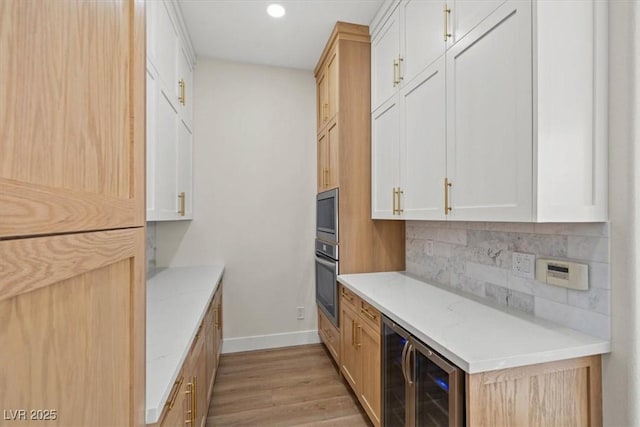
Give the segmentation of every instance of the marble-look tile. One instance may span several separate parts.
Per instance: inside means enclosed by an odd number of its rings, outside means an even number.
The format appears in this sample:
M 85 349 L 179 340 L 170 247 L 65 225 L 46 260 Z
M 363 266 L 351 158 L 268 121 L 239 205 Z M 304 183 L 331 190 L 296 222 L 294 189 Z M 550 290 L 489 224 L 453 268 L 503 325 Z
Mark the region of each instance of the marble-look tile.
M 523 293 L 515 290 L 509 289 L 508 291 L 507 304 L 508 308 L 512 308 L 528 314 L 534 314 L 534 296 L 529 294 Z
M 455 229 L 474 230 L 485 230 L 487 226 L 487 222 L 479 222 L 459 221 L 448 221 L 449 228 Z
M 567 236 L 555 235 L 518 234 L 517 234 L 513 235 L 513 244 L 510 249 L 515 252 L 520 252 L 539 255 L 539 256 L 562 257 L 566 257 L 568 249 L 568 240 Z
M 603 262 L 608 262 L 609 256 L 608 238 L 599 237 L 577 236 L 568 236 L 568 257 L 576 259 Z
M 452 273 L 450 277 L 451 281 L 451 287 L 465 293 L 484 298 L 486 295 L 486 290 L 485 288 L 486 282 L 479 280 L 466 276 L 458 274 Z
M 539 234 L 567 235 L 580 236 L 607 237 L 609 234 L 609 227 L 608 223 L 540 223 L 534 225 L 534 233 Z
M 610 317 L 603 314 L 594 312 L 571 306 L 566 305 L 536 297 L 534 313 L 536 317 L 540 317 L 599 338 L 609 340 L 610 338 Z
M 610 283 L 609 268 L 609 263 L 589 262 L 589 288 L 611 289 Z
M 467 231 L 458 229 L 437 229 L 437 235 L 436 240 L 441 242 L 452 243 L 452 244 L 465 245 L 467 244 Z
M 467 245 L 471 247 L 489 248 L 495 251 L 502 250 L 511 250 L 512 242 L 511 236 L 505 232 L 495 232 L 483 230 L 468 230 L 467 235 Z
M 471 262 L 466 262 L 466 275 L 475 279 L 484 281 L 506 288 L 508 283 L 507 276 L 508 271 L 504 269 Z
M 452 256 L 457 245 L 449 243 L 439 242 L 434 242 L 434 255 L 440 257 L 448 258 L 452 257 Z M 425 254 L 426 252 L 426 245 L 425 243 Z
M 507 250 L 501 249 L 488 248 L 464 246 L 454 246 L 452 256 L 460 258 L 469 261 L 511 270 L 512 260 L 512 252 Z
M 514 275 L 510 272 L 508 272 L 508 285 L 509 289 L 526 294 L 531 295 L 561 303 L 567 304 L 567 288 L 550 285 L 533 280 L 520 277 Z
M 508 303 L 508 294 L 509 290 L 505 287 L 495 285 L 491 283 L 485 283 L 485 294 L 488 299 L 496 303 L 500 306 L 506 308 Z
M 610 290 L 606 289 L 592 288 L 586 291 L 568 290 L 568 303 L 569 305 L 596 312 L 608 315 L 610 314 Z

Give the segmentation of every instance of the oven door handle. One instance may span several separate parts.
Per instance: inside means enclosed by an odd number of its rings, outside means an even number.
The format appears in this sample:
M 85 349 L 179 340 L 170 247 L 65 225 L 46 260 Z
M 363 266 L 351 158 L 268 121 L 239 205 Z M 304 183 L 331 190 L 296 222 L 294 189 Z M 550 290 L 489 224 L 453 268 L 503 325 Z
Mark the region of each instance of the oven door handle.
M 329 268 L 335 269 L 337 264 L 337 261 L 328 260 L 324 258 L 317 255 L 314 257 L 316 258 L 316 262 L 325 266 Z

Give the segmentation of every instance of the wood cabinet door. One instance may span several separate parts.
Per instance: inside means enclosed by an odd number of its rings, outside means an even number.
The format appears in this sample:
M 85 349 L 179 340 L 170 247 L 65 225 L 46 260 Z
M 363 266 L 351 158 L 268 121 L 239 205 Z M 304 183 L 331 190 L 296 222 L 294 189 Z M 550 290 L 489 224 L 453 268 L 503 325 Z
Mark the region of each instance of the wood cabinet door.
M 0 241 L 0 369 L 0 401 L 6 409 L 56 410 L 55 419 L 45 423 L 52 426 L 142 426 L 145 422 L 145 305 L 146 296 L 144 277 L 146 263 L 144 228 L 137 228 Z M 9 422 L 5 425 L 40 425 L 43 421 L 23 421 Z
M 328 87 L 326 69 L 323 69 L 320 75 L 318 75 L 316 83 L 317 87 L 317 113 L 318 119 L 317 121 L 319 130 L 325 125 L 328 120 L 328 107 L 329 109 L 328 100 Z
M 404 219 L 420 219 L 441 220 L 445 219 L 444 208 L 444 188 L 443 183 L 446 176 L 446 124 L 445 59 L 442 55 L 437 61 L 426 69 L 410 84 L 405 86 L 402 91 L 403 128 L 400 169 L 402 193 L 401 198 Z
M 361 366 L 361 376 L 358 389 L 358 394 L 364 408 L 375 426 L 380 426 L 381 406 L 381 381 L 382 377 L 381 360 L 380 329 L 376 330 L 364 322 L 360 322 L 357 328 L 357 340 Z
M 511 1 L 506 3 L 447 51 L 447 174 L 452 184 L 450 191 L 450 203 L 452 210 L 448 217 L 455 220 L 532 221 L 532 97 L 531 6 L 529 2 Z
M 337 114 L 339 107 L 339 60 L 338 51 L 339 47 L 335 45 L 327 61 L 326 75 L 328 80 L 327 83 L 327 93 L 328 113 L 328 121 L 332 120 Z
M 326 189 L 337 188 L 339 185 L 339 127 L 337 121 L 332 121 L 327 128 L 327 158 L 328 162 L 327 167 L 328 170 L 327 174 Z
M 409 0 L 401 4 L 404 27 L 403 37 L 401 39 L 404 55 L 401 69 L 404 83 L 408 83 L 427 66 L 444 54 L 446 47 L 444 35 L 445 29 L 443 24 L 444 4 L 443 0 Z
M 317 184 L 318 192 L 321 192 L 328 188 L 327 182 L 328 178 L 329 159 L 328 136 L 326 131 L 324 131 L 318 136 L 317 151 Z
M 205 316 L 203 330 L 205 342 L 205 346 L 206 382 L 207 386 L 206 389 L 207 397 L 210 397 L 213 389 L 213 384 L 216 368 L 215 362 L 216 328 L 216 318 L 217 312 L 214 303 L 216 301 L 212 301 Z
M 106 0 L 97 2 L 3 0 L 0 4 L 0 124 L 0 238 L 140 226 L 144 225 L 145 43 L 143 2 Z
M 359 380 L 361 368 L 359 358 L 359 353 L 356 347 L 356 328 L 358 320 L 358 315 L 353 311 L 341 304 L 340 315 L 340 362 L 341 370 L 345 378 L 352 388 L 356 391 Z
M 203 331 L 202 329 L 194 347 L 194 376 L 196 379 L 196 392 L 195 421 L 194 426 L 200 427 L 200 426 L 204 427 L 208 411 L 208 396 L 209 382 L 206 375 L 206 352 Z
M 376 34 L 371 44 L 371 53 L 372 51 L 371 65 L 372 91 L 371 95 L 372 105 L 372 111 L 376 110 L 379 106 L 388 100 L 396 92 L 397 80 L 397 66 L 394 62 L 399 61 L 400 53 L 400 29 L 399 10 L 397 7 L 394 12 L 390 15 L 380 31 Z
M 215 369 L 217 370 L 221 353 L 223 342 L 223 310 L 222 301 L 223 295 L 222 286 L 222 282 L 218 285 L 218 289 L 214 304 L 216 308 L 215 327 L 216 334 L 215 337 L 215 352 Z
M 372 114 L 372 218 L 377 219 L 398 219 L 394 212 L 395 204 L 394 188 L 398 185 L 398 175 L 400 127 L 399 104 L 396 96 L 382 106 Z
M 173 406 L 165 408 L 166 414 L 160 425 L 162 427 L 180 427 L 185 426 L 185 421 L 187 418 L 187 411 L 189 410 L 188 403 L 188 397 L 186 394 L 186 385 L 184 375 L 181 374 L 180 378 L 183 380 L 176 384 L 177 389 L 171 391 L 176 394 L 169 395 L 170 400 L 173 396 Z

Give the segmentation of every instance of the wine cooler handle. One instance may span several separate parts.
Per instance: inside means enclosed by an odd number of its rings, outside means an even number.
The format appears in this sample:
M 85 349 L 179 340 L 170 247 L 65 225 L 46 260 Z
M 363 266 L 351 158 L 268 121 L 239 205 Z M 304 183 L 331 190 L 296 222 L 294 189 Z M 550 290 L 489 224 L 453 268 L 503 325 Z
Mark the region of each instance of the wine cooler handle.
M 409 349 L 407 352 L 407 363 L 408 379 L 407 381 L 410 387 L 412 387 L 414 383 L 412 379 L 413 377 L 412 356 L 413 354 L 413 358 L 415 362 L 415 355 L 413 351 L 413 345 L 411 344 L 409 345 Z
M 404 345 L 401 358 L 402 362 L 401 361 L 402 372 L 405 382 L 409 383 L 410 379 L 409 380 L 406 368 L 406 358 L 410 345 L 409 341 L 407 340 Z

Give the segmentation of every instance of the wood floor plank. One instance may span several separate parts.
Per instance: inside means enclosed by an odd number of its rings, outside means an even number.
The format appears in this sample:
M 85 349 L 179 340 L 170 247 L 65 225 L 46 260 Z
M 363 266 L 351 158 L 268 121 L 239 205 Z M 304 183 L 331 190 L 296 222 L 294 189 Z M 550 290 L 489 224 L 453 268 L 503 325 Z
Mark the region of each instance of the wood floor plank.
M 326 350 L 321 344 L 224 355 L 221 359 L 207 421 L 206 427 L 257 426 L 267 426 L 371 427 L 369 421 L 341 376 Z

